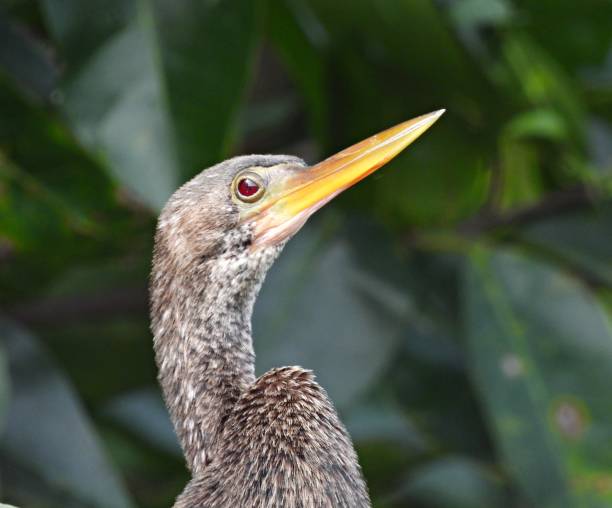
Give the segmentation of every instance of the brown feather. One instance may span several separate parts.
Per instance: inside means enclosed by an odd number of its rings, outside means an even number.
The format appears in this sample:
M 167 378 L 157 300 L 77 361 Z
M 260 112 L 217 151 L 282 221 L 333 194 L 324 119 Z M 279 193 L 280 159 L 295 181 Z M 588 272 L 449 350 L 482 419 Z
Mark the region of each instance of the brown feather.
M 230 197 L 231 181 L 237 172 L 248 167 L 285 164 L 294 168 L 304 165 L 299 159 L 286 156 L 250 156 L 232 159 L 203 172 L 176 192 L 163 210 L 158 223 L 150 285 L 152 327 L 160 384 L 193 479 L 176 501 L 175 508 L 194 508 L 236 506 L 265 507 L 370 507 L 367 491 L 352 443 L 325 391 L 315 382 L 312 373 L 299 367 L 274 369 L 255 380 L 255 358 L 251 335 L 251 319 L 254 302 L 267 271 L 282 249 L 283 244 L 250 251 L 251 230 L 248 224 L 239 224 L 237 210 Z

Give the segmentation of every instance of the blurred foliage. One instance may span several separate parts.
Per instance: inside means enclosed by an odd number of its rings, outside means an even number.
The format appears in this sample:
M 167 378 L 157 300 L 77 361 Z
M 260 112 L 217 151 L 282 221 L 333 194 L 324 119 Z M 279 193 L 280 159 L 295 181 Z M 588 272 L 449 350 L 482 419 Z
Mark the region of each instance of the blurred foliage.
M 391 164 L 336 200 L 295 238 L 272 271 L 256 307 L 255 332 L 259 371 L 286 363 L 311 367 L 336 403 L 355 440 L 375 506 L 445 508 L 605 507 L 612 505 L 612 411 L 608 392 L 612 376 L 612 5 L 608 0 L 288 0 L 240 2 L 182 0 L 1 0 L 0 17 L 0 500 L 25 507 L 167 507 L 188 479 L 156 382 L 146 306 L 146 284 L 156 212 L 176 187 L 203 167 L 233 154 L 255 152 L 295 153 L 312 162 L 390 125 L 442 106 L 449 111 L 430 132 Z

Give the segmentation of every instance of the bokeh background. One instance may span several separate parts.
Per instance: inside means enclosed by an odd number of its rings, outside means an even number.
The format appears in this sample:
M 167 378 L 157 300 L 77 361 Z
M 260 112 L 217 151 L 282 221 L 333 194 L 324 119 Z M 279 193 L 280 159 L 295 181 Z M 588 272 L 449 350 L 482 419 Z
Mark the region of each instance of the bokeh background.
M 206 166 L 237 153 L 291 153 L 313 162 L 397 122 L 445 106 L 449 111 L 425 136 L 392 163 L 327 206 L 290 244 L 270 274 L 254 313 L 259 373 L 273 366 L 298 364 L 313 369 L 335 402 L 356 443 L 375 506 L 441 508 L 612 507 L 612 3 L 607 0 L 260 0 L 1 0 L 0 5 L 0 499 L 28 508 L 167 508 L 188 479 L 156 382 L 147 312 L 146 289 L 156 214 L 174 188 Z

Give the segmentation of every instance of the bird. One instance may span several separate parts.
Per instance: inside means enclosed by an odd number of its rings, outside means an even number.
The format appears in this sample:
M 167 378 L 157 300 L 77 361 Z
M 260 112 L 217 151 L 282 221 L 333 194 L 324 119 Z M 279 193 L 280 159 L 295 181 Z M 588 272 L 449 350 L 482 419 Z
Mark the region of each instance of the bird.
M 445 111 L 440 110 L 407 121 L 368 138 L 310 167 L 299 157 L 283 155 L 240 155 L 208 168 L 183 185 L 172 195 L 160 214 L 156 228 L 150 283 L 150 318 L 159 383 L 192 478 L 175 501 L 174 508 L 263 507 L 358 507 L 371 507 L 369 494 L 352 441 L 324 388 L 318 384 L 311 370 L 295 366 L 275 368 L 256 378 L 251 321 L 255 300 L 268 270 L 288 241 L 314 212 L 343 191 L 379 168 L 425 132 Z

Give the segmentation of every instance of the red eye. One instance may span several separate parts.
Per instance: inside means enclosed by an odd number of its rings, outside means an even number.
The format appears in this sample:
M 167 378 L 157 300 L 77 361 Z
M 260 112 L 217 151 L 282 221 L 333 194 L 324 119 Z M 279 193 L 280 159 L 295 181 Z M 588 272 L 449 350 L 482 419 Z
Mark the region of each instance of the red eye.
M 263 193 L 263 185 L 260 183 L 259 178 L 248 176 L 242 176 L 235 182 L 235 192 L 238 198 L 246 202 L 255 202 Z
M 254 195 L 258 192 L 260 188 L 258 184 L 252 180 L 248 178 L 244 178 L 239 181 L 238 186 L 238 190 L 240 194 L 246 197 L 250 197 Z

